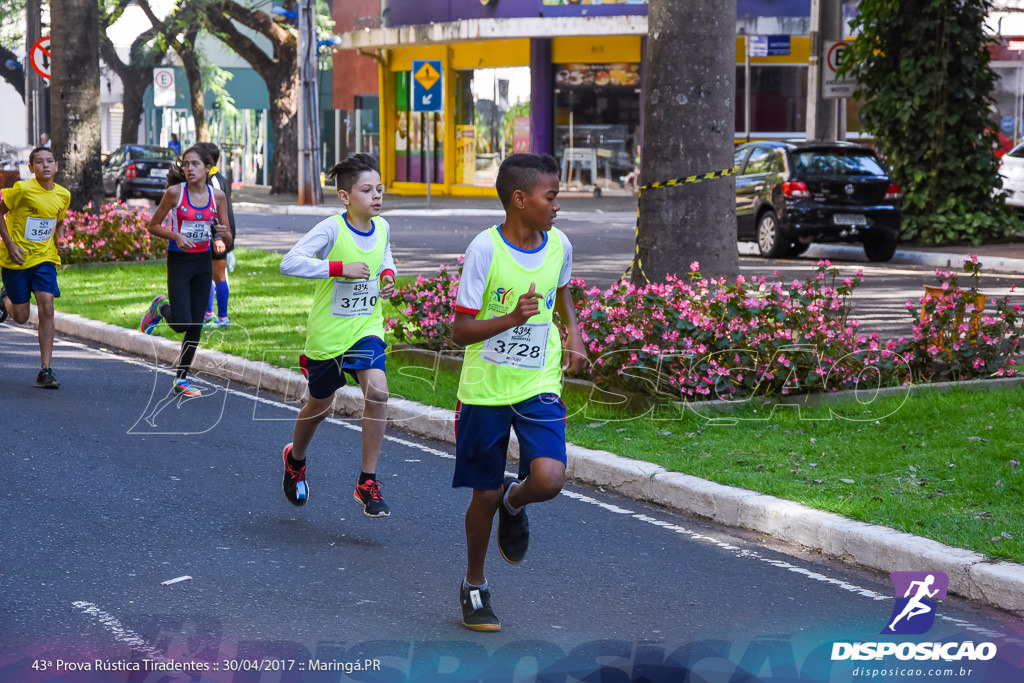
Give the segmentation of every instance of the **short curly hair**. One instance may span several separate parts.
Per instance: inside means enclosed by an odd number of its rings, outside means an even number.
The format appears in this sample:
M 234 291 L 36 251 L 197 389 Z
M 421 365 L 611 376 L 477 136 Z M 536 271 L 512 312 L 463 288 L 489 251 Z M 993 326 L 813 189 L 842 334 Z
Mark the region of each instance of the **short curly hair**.
M 517 190 L 528 192 L 532 190 L 539 181 L 540 176 L 552 174 L 557 176 L 559 172 L 558 162 L 550 155 L 541 155 L 525 153 L 519 153 L 511 155 L 504 160 L 499 168 L 495 184 L 498 195 L 504 208 L 508 210 L 513 193 Z

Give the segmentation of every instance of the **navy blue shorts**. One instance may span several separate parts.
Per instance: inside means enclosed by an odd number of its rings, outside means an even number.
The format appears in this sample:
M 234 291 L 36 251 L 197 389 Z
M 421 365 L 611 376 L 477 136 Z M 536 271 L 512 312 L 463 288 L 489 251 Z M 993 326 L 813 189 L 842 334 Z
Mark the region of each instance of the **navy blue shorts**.
M 330 398 L 339 389 L 347 384 L 345 374 L 350 376 L 353 384 L 358 384 L 356 370 L 377 369 L 385 371 L 387 346 L 379 337 L 364 337 L 343 354 L 332 359 L 322 360 L 308 359 L 304 354 L 300 356 L 300 366 L 308 381 L 309 394 L 312 398 L 319 399 Z
M 51 262 L 44 262 L 28 268 L 22 269 L 2 268 L 0 274 L 5 289 L 13 305 L 29 303 L 32 292 L 44 292 L 49 293 L 56 297 L 60 297 L 60 292 L 57 280 L 57 272 L 55 264 Z
M 546 393 L 509 406 L 490 406 L 459 404 L 456 415 L 456 460 L 452 486 L 486 490 L 500 489 L 505 476 L 505 469 L 510 433 L 514 428 L 519 441 L 519 479 L 525 478 L 529 474 L 530 462 L 537 457 L 552 458 L 566 464 L 566 440 L 565 433 L 566 407 L 558 395 Z

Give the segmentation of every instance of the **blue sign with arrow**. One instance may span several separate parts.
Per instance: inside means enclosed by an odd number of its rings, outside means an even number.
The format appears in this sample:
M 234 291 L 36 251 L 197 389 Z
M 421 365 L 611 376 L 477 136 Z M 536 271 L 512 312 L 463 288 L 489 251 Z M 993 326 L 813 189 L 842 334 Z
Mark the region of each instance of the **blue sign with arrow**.
M 412 78 L 413 82 L 412 95 L 412 111 L 426 113 L 440 112 L 444 111 L 443 102 L 443 82 L 441 60 L 412 60 Z

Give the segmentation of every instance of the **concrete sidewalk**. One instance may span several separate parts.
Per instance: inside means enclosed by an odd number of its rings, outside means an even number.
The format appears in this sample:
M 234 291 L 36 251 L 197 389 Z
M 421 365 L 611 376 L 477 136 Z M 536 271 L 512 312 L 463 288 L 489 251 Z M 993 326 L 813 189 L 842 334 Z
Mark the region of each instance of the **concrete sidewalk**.
M 942 571 L 950 577 L 950 592 L 993 607 L 1024 615 L 1024 565 L 1002 561 L 990 562 L 982 555 L 883 527 L 852 520 L 764 494 L 714 483 L 646 462 L 628 459 L 606 451 L 595 451 L 568 444 L 568 479 L 709 519 L 724 525 L 746 529 L 883 572 L 904 571 Z M 237 382 L 296 401 L 305 397 L 306 382 L 300 373 L 200 347 L 193 365 L 194 371 Z M 93 342 L 167 365 L 175 363 L 180 343 L 70 314 L 56 313 L 55 325 L 57 333 Z M 454 444 L 454 412 L 394 398 L 389 403 L 389 422 L 402 430 L 447 443 Z M 359 415 L 363 403 L 356 387 L 345 387 L 336 395 L 335 412 L 346 415 Z M 518 445 L 513 433 L 509 459 L 518 459 Z M 34 306 L 31 323 L 36 323 Z

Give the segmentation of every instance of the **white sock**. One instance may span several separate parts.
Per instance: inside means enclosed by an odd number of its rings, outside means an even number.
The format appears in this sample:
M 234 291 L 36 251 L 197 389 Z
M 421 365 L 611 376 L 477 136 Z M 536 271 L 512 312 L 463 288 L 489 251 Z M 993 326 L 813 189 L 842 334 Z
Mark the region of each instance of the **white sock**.
M 471 584 L 464 579 L 462 583 L 463 590 L 474 590 L 474 589 L 483 591 L 488 590 L 488 583 L 486 580 L 482 585 L 478 586 Z
M 523 507 L 514 507 L 510 504 L 508 496 L 513 487 L 518 486 L 520 482 L 513 482 L 506 490 L 502 500 L 504 507 L 510 514 L 517 515 L 522 511 Z

